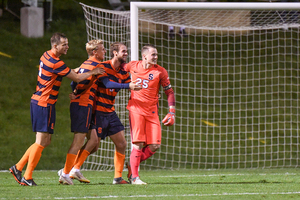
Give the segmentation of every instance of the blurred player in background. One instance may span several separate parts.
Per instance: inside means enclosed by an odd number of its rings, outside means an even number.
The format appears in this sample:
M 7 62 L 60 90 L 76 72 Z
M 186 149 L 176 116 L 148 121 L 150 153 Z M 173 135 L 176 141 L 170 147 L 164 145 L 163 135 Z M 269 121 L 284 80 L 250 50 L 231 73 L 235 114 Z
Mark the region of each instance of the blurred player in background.
M 100 63 L 100 58 L 97 62 L 99 66 L 104 67 L 106 74 L 97 77 L 97 80 L 92 88 L 94 94 L 96 89 L 96 94 L 94 107 L 95 113 L 93 120 L 95 124 L 87 142 L 78 153 L 76 159 L 76 154 L 79 149 L 78 147 L 83 144 L 85 134 L 89 127 L 84 127 L 85 132 L 81 134 L 82 136 L 80 142 L 76 142 L 75 137 L 78 134 L 75 134 L 73 143 L 71 147 L 77 143 L 77 148 L 72 148 L 72 154 L 69 149 L 64 171 L 60 177 L 60 182 L 66 184 L 73 184 L 70 178 L 65 182 L 61 181 L 63 176 L 65 176 L 71 169 L 70 177 L 79 180 L 79 181 L 89 183 L 90 181 L 85 178 L 80 171 L 80 168 L 89 155 L 97 151 L 101 139 L 105 139 L 105 137 L 109 136 L 116 146 L 114 157 L 115 174 L 113 184 L 128 184 L 128 182 L 122 179 L 122 173 L 125 161 L 125 151 L 127 145 L 124 134 L 124 128 L 117 115 L 114 107 L 115 97 L 120 89 L 140 90 L 142 85 L 130 82 L 131 80 L 128 73 L 122 70 L 120 67 L 126 60 L 128 55 L 127 48 L 123 43 L 116 42 L 111 45 L 110 50 L 112 59 L 111 60 Z M 77 93 L 82 90 L 79 83 L 76 89 L 77 91 L 76 99 L 72 100 L 71 106 L 76 102 L 80 99 L 82 94 Z M 103 49 L 101 55 L 102 61 L 104 58 L 105 50 L 102 44 L 98 49 Z M 80 117 L 84 116 L 85 121 L 87 111 L 79 115 Z M 74 120 L 74 127 L 78 126 L 78 120 Z M 73 169 L 71 171 L 72 165 L 72 160 L 75 161 Z M 92 62 L 96 62 L 97 58 L 94 58 Z M 97 133 L 94 132 L 96 127 Z M 73 115 L 71 108 L 71 116 Z
M 179 10 L 174 12 L 173 10 L 168 10 L 171 20 L 172 22 L 174 17 L 173 15 L 180 16 L 181 16 L 181 23 L 185 24 L 184 23 L 185 19 L 185 15 L 183 15 L 183 12 L 185 11 Z M 168 34 L 170 39 L 175 39 L 175 30 L 174 26 L 169 26 L 169 34 Z M 186 30 L 185 32 L 185 27 L 183 26 L 181 26 L 178 32 L 179 35 L 184 38 L 187 37 Z M 168 0 L 168 2 L 188 2 L 188 0 Z
M 55 106 L 61 84 L 62 78 L 66 77 L 74 81 L 79 82 L 84 80 L 93 75 L 101 74 L 105 72 L 103 68 L 99 68 L 82 74 L 78 74 L 73 70 L 67 67 L 63 61 L 58 58 L 62 55 L 66 55 L 69 48 L 67 37 L 61 33 L 54 33 L 51 39 L 51 50 L 47 51 L 41 56 L 37 81 L 36 91 L 32 96 L 30 105 L 32 125 L 33 131 L 36 132 L 36 141 L 27 150 L 19 162 L 9 169 L 17 182 L 22 185 L 27 186 L 37 186 L 32 177 L 33 172 L 41 157 L 43 149 L 51 143 L 51 138 L 54 128 L 56 115 L 55 110 Z M 22 178 L 22 168 L 28 163 L 24 176 Z
M 125 65 L 124 66 L 124 70 L 130 72 L 132 80 L 137 81 L 137 83 L 142 84 L 143 89 L 139 91 L 131 91 L 131 95 L 128 104 L 127 108 L 129 111 L 129 116 L 131 136 L 133 147 L 130 157 L 130 165 L 127 166 L 129 171 L 128 175 L 129 181 L 133 184 L 147 184 L 140 179 L 138 171 L 141 162 L 151 157 L 160 146 L 161 142 L 161 127 L 158 112 L 158 102 L 160 85 L 162 87 L 167 97 L 169 108 L 169 112 L 162 121 L 167 126 L 173 125 L 175 121 L 175 98 L 173 90 L 170 83 L 167 71 L 162 67 L 157 64 L 158 54 L 156 47 L 150 44 L 144 46 L 141 51 L 142 57 L 142 61 L 132 61 Z

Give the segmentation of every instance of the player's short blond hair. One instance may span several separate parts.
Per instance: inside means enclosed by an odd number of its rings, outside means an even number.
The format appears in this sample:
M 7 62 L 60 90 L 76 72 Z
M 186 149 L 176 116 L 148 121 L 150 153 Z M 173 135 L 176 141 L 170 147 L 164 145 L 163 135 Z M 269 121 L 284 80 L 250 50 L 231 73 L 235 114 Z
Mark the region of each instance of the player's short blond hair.
M 97 50 L 99 44 L 104 44 L 103 40 L 90 40 L 90 41 L 86 43 L 86 50 L 89 56 L 92 56 L 93 54 L 93 50 Z

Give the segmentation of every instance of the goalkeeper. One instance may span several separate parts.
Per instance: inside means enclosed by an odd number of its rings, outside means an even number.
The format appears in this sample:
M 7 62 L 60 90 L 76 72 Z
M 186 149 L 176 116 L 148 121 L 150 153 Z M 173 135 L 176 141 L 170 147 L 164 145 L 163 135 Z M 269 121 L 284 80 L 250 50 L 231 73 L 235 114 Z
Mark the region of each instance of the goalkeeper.
M 135 184 L 142 185 L 147 183 L 140 180 L 138 170 L 141 162 L 151 157 L 160 146 L 161 142 L 161 127 L 158 114 L 158 109 L 159 89 L 161 85 L 167 97 L 169 106 L 169 112 L 162 121 L 166 126 L 170 126 L 174 124 L 175 120 L 175 99 L 173 90 L 170 83 L 167 70 L 157 64 L 158 55 L 156 47 L 152 45 L 146 45 L 141 49 L 142 61 L 132 61 L 124 65 L 124 70 L 130 72 L 132 81 L 141 84 L 143 89 L 139 91 L 131 91 L 131 96 L 129 100 L 127 108 L 129 111 L 130 128 L 133 147 L 130 157 L 130 167 L 128 164 L 128 176 L 130 183 Z

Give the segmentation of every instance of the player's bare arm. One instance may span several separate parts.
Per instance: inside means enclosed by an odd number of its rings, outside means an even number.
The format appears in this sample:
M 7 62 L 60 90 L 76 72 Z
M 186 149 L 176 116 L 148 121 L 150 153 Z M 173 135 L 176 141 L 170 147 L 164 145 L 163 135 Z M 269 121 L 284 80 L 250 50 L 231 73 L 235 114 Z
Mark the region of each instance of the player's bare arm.
M 66 77 L 70 79 L 75 82 L 80 82 L 84 80 L 93 75 L 97 75 L 101 74 L 100 75 L 105 73 L 105 70 L 103 68 L 99 67 L 97 68 L 96 68 L 92 70 L 85 73 L 78 74 L 76 73 L 72 70 L 71 71 Z

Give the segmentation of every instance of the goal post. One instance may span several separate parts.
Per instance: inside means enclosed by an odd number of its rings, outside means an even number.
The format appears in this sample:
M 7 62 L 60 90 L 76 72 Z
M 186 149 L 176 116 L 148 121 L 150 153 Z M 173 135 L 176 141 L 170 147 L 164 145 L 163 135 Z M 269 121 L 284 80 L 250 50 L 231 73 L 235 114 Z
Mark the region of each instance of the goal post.
M 139 34 L 138 31 L 138 20 L 139 22 L 138 13 L 139 9 L 165 9 L 188 10 L 193 10 L 197 9 L 202 10 L 257 10 L 270 10 L 271 7 L 274 10 L 299 10 L 300 7 L 299 3 L 231 3 L 209 2 L 211 3 L 205 2 L 198 3 L 194 2 L 171 2 L 173 3 L 167 2 L 130 2 L 130 13 L 131 19 L 130 17 L 131 27 L 130 31 L 131 33 L 131 56 L 132 60 L 138 60 L 139 50 L 138 40 L 137 39 Z
M 141 164 L 140 169 L 213 169 L 299 167 L 300 145 L 299 131 L 300 120 L 300 3 L 202 3 L 189 2 L 185 3 L 169 2 L 130 2 L 130 11 L 115 11 L 98 8 L 82 4 L 87 27 L 87 39 L 104 39 L 106 49 L 111 42 L 120 41 L 127 45 L 130 55 L 128 61 L 141 59 L 140 50 L 144 44 L 153 43 L 158 49 L 158 63 L 168 71 L 171 83 L 176 96 L 176 122 L 174 126 L 168 127 L 162 126 L 162 141 L 161 148 L 149 159 Z M 114 145 L 108 138 L 101 142 L 98 152 L 89 156 L 83 167 L 87 169 L 113 169 L 113 159 Z M 129 91 L 120 91 L 116 99 L 116 111 L 125 127 L 125 136 L 127 141 L 126 160 L 129 160 L 131 142 L 128 117 L 126 107 L 129 96 Z M 159 112 L 160 120 L 168 113 L 168 106 L 165 94 L 160 89 Z M 169 27 L 174 27 L 175 34 L 173 38 L 169 37 Z M 186 35 L 177 33 L 182 27 L 186 31 Z

